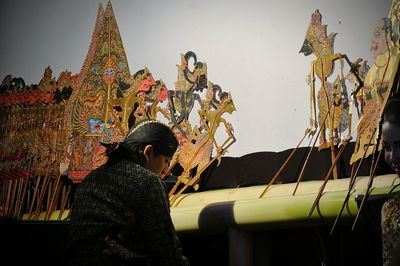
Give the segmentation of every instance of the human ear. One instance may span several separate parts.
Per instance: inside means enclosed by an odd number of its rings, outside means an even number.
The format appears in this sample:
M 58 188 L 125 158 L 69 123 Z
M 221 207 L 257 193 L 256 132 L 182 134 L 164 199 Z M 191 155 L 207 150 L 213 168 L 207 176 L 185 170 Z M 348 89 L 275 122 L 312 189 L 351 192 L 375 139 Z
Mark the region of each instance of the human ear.
M 150 154 L 151 154 L 153 150 L 153 146 L 151 145 L 146 145 L 143 151 L 143 154 L 147 162 L 150 158 Z

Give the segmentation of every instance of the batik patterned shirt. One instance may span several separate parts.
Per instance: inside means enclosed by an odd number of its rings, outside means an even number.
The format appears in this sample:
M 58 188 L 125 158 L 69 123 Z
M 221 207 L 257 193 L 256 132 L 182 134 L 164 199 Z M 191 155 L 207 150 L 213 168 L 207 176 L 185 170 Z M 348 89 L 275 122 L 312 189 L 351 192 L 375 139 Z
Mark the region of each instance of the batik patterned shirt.
M 383 259 L 383 266 L 400 265 L 400 195 L 396 195 L 396 196 L 386 201 L 382 208 L 382 218 L 381 222 L 382 228 L 382 237 Z
M 98 243 L 112 236 L 126 226 L 129 220 L 129 215 L 134 213 L 135 225 L 124 246 L 127 249 L 146 256 L 147 265 L 189 265 L 183 254 L 171 219 L 169 202 L 165 186 L 159 176 L 136 164 L 122 159 L 122 161 L 103 165 L 88 175 L 78 188 L 73 202 L 71 211 L 70 240 L 69 247 L 79 247 L 70 249 L 72 253 L 79 249 L 84 249 L 88 244 L 83 245 L 78 243 Z M 96 252 L 104 254 L 104 245 L 95 245 L 98 250 L 93 252 L 92 247 L 88 247 L 88 252 L 79 251 L 82 257 L 95 256 Z

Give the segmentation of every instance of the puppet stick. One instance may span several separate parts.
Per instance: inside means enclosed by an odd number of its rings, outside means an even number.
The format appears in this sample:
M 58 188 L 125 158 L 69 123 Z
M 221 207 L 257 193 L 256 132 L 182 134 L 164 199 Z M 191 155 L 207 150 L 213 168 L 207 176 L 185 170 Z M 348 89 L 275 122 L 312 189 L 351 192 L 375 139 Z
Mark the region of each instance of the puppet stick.
M 12 217 L 13 214 L 13 210 L 15 206 L 15 202 L 16 198 L 18 183 L 18 179 L 13 179 L 12 182 L 12 192 L 10 202 L 9 208 L 9 212 Z
M 186 183 L 184 187 L 179 190 L 176 194 L 171 193 L 172 192 L 172 188 L 169 195 L 170 204 L 172 205 L 175 201 L 177 197 L 178 196 L 189 186 L 194 184 L 199 178 L 202 172 L 209 166 L 218 158 L 223 154 L 224 149 L 220 149 L 222 150 L 213 158 L 201 169 L 196 174 L 191 180 Z M 174 193 L 178 187 L 177 185 L 179 181 L 180 182 L 181 182 L 179 178 L 178 181 L 173 188 L 174 189 L 175 187 Z M 230 146 L 229 144 L 228 147 Z
M 49 184 L 50 176 L 49 178 L 50 172 L 49 167 L 50 169 L 49 165 L 46 170 L 46 172 L 43 183 L 42 188 L 39 195 L 38 199 L 38 203 L 37 207 L 35 211 L 35 218 L 36 220 L 39 216 L 42 209 L 42 207 L 43 199 L 47 190 Z
M 0 181 L 0 193 L 1 191 L 0 196 L 0 216 L 3 215 L 5 215 L 4 210 L 5 204 L 6 186 L 6 182 L 4 182 L 1 178 Z
M 176 191 L 181 183 L 183 183 L 182 179 L 185 177 L 181 177 L 183 178 L 179 178 L 175 184 L 170 191 L 168 195 L 170 199 L 171 200 L 174 196 L 175 191 Z M 190 182 L 188 181 L 185 185 L 183 189 L 186 189 L 188 187 Z M 200 174 L 205 170 L 204 166 L 203 169 L 199 172 Z M 211 164 L 209 163 L 211 162 L 207 163 L 206 167 L 207 167 Z M 212 161 L 210 162 L 214 161 L 214 159 L 209 161 Z M 179 194 L 182 192 L 177 193 Z M 197 177 L 197 172 L 196 175 Z M 192 179 L 193 181 L 193 178 Z
M 64 198 L 64 202 L 62 202 L 62 204 L 59 215 L 57 219 L 58 220 L 60 220 L 64 212 L 66 203 L 67 203 L 68 198 L 70 193 L 71 187 L 71 185 L 69 185 L 67 189 L 66 194 Z
M 31 162 L 33 161 L 31 158 L 30 162 L 27 174 L 26 173 L 26 178 L 24 180 L 24 185 L 22 193 L 23 193 L 20 206 L 19 207 L 17 214 L 19 219 L 22 218 L 21 215 L 22 208 L 24 204 L 25 197 L 27 193 L 28 183 L 29 185 L 29 179 L 32 168 L 33 163 Z
M 51 201 L 53 193 L 54 185 L 53 178 L 49 178 L 49 179 L 47 187 L 46 201 L 45 208 L 42 210 L 45 211 L 45 220 L 49 212 L 50 208 Z M 44 196 L 43 198 L 45 198 Z
M 201 170 L 196 173 L 196 176 L 199 176 L 213 161 L 221 156 L 236 140 L 234 137 L 228 137 L 221 146 L 222 147 L 215 157 L 208 162 Z M 171 200 L 174 196 L 174 194 L 180 184 L 182 183 L 182 179 L 178 179 L 176 183 L 171 190 L 168 195 L 170 199 Z M 194 184 L 194 178 L 192 178 L 190 182 L 187 182 L 187 186 L 186 184 L 183 189 L 179 194 L 185 190 L 189 185 Z M 176 164 L 177 160 L 176 160 L 173 165 L 172 167 L 170 167 L 168 171 L 173 168 L 174 165 Z M 193 156 L 192 160 L 193 162 L 193 158 L 194 158 Z M 230 141 L 229 143 L 227 142 Z
M 177 181 L 170 191 L 168 195 L 171 206 L 174 201 L 172 200 L 177 196 L 174 194 L 177 189 L 178 185 L 182 183 L 182 182 L 179 178 Z
M 363 156 L 359 162 L 355 171 L 352 170 L 352 175 L 350 179 L 350 182 L 347 194 L 346 195 L 345 199 L 337 216 L 331 230 L 331 234 L 332 234 L 337 223 L 339 219 L 340 218 L 346 204 L 347 204 L 348 200 L 350 197 L 351 191 L 354 186 L 358 172 L 361 166 L 363 160 L 368 150 L 368 148 L 371 143 L 375 133 L 377 129 L 375 127 L 374 131 L 371 136 L 368 146 L 365 150 Z
M 351 190 L 353 187 L 355 183 L 356 178 L 362 162 L 364 158 L 361 158 L 360 162 L 358 162 L 357 167 L 354 168 L 353 166 L 352 171 L 352 176 L 351 174 L 350 180 L 349 187 L 345 198 L 338 214 L 336 217 L 335 221 L 333 224 L 330 234 L 333 234 L 333 232 L 335 228 L 337 223 L 343 212 L 345 206 L 350 197 Z
M 355 181 L 355 177 L 356 177 L 360 167 L 361 167 L 361 165 L 364 159 L 364 157 L 362 159 L 357 162 L 357 163 L 353 165 L 352 169 L 351 176 L 348 188 L 348 190 L 351 190 L 352 186 L 353 186 Z M 366 153 L 364 153 L 364 156 L 365 156 Z
M 184 190 L 189 186 L 194 184 L 199 178 L 202 172 L 212 163 L 219 157 L 223 154 L 224 149 L 223 148 L 219 154 L 218 154 L 213 158 L 199 171 L 196 174 L 191 180 L 187 182 L 183 188 L 182 188 L 175 194 L 170 195 L 170 204 L 172 205 L 175 201 L 177 197 L 178 196 L 183 193 Z
M 16 218 L 17 218 L 17 212 L 19 208 L 20 202 L 20 200 L 22 196 L 22 190 L 24 178 L 20 178 L 16 180 L 16 182 L 15 186 L 17 191 L 16 194 L 15 200 L 15 204 L 13 208 L 13 212 L 12 216 Z
M 27 183 L 26 177 L 27 173 L 26 173 L 21 177 L 20 182 L 20 186 L 21 186 L 20 190 L 20 194 L 18 198 L 18 202 L 17 207 L 15 211 L 15 217 L 18 218 L 19 218 L 19 214 L 21 209 L 22 209 L 24 199 L 26 192 L 26 181 Z
M 161 176 L 162 181 L 163 180 L 170 174 L 172 170 L 176 165 L 177 164 L 179 155 L 178 155 L 171 165 L 169 167 L 165 174 Z M 177 184 L 175 184 L 173 188 L 175 192 L 176 189 L 175 186 L 177 186 Z M 176 126 L 174 125 L 172 128 L 173 128 Z M 176 182 L 180 182 L 179 180 Z
M 177 160 L 175 160 L 169 167 L 165 174 L 161 176 L 161 179 L 164 180 L 171 172 L 173 168 L 177 163 Z
M 12 186 L 12 180 L 9 180 L 7 181 L 8 185 L 6 189 L 7 193 L 5 205 L 4 212 L 5 217 L 7 214 L 8 216 L 8 211 L 9 207 L 11 194 Z
M 60 209 L 60 211 L 64 203 L 66 192 L 66 185 L 64 185 L 61 190 L 62 190 L 61 192 L 61 196 Z M 57 218 L 58 221 L 60 216 Z
M 21 186 L 20 184 L 21 187 L 19 191 L 19 195 L 17 200 L 17 204 L 15 208 L 15 212 L 14 215 L 17 219 L 21 218 L 19 217 L 20 211 L 22 207 L 25 194 L 26 182 L 25 178 L 21 178 L 20 182 Z
M 24 206 L 27 206 L 24 209 L 26 210 L 23 212 L 28 212 L 30 204 L 31 199 L 31 195 L 32 193 L 30 187 L 31 189 L 31 183 L 33 186 L 33 177 L 32 179 L 28 177 L 27 182 L 27 187 L 26 192 L 27 192 L 25 200 L 24 198 L 25 203 L 24 201 Z
M 375 162 L 373 165 L 373 169 L 371 172 L 367 188 L 365 195 L 362 200 L 361 204 L 357 213 L 357 215 L 353 223 L 352 230 L 354 230 L 356 224 L 360 215 L 360 214 L 365 202 L 367 199 L 369 195 L 371 187 L 372 187 L 374 177 L 375 177 L 377 166 L 379 162 L 380 157 L 382 153 L 382 150 L 380 150 Z
M 266 187 L 260 195 L 259 198 L 262 198 L 269 188 L 275 181 L 283 170 L 284 170 L 289 161 L 305 138 L 308 134 L 307 130 L 306 132 L 295 148 L 288 157 L 284 163 L 277 172 L 267 185 Z
M 10 191 L 9 204 L 8 203 L 7 214 L 8 216 L 12 216 L 12 212 L 15 193 L 14 186 L 14 180 L 15 182 L 14 176 L 12 176 L 10 182 L 10 188 L 9 186 Z
M 263 191 L 259 197 L 259 198 L 263 197 L 270 187 L 276 180 L 279 176 L 280 174 L 285 168 L 289 161 L 296 151 L 304 139 L 308 134 L 310 132 L 306 131 L 306 133 L 296 147 L 291 153 L 284 163 L 277 172 L 267 185 L 267 186 Z M 317 140 L 322 128 L 321 126 L 319 129 L 315 140 Z M 324 124 L 327 117 L 328 113 L 325 115 L 324 122 Z M 314 147 L 315 143 L 315 141 L 313 145 Z
M 315 147 L 316 141 L 317 141 L 320 134 L 320 131 L 319 131 L 315 138 L 311 147 L 309 147 L 309 151 L 307 155 L 307 157 L 304 163 L 301 171 L 297 180 L 297 182 L 294 190 L 292 195 L 294 196 L 298 188 L 300 181 L 301 181 L 304 174 L 306 165 L 308 164 L 309 158 L 314 147 Z
M 48 209 L 49 211 L 51 200 L 52 192 L 54 188 L 54 184 L 52 183 L 54 183 L 52 178 L 49 178 L 48 184 L 46 205 L 46 216 L 47 214 Z
M 308 217 L 311 217 L 312 214 L 319 201 L 322 196 L 323 191 L 328 181 L 331 174 L 337 163 L 347 144 L 347 141 L 340 149 L 337 156 L 335 158 L 326 176 L 325 176 L 323 184 L 321 186 L 317 196 L 309 212 Z
M 192 185 L 197 182 L 200 177 L 201 173 L 212 163 L 217 159 L 221 157 L 224 153 L 224 152 L 237 140 L 233 138 L 231 142 L 227 145 L 224 147 L 223 147 L 227 142 L 226 140 L 222 146 L 221 145 L 222 148 L 218 151 L 217 155 L 213 158 L 199 171 L 196 174 L 191 180 L 187 182 L 183 188 L 175 195 L 174 194 L 170 192 L 169 194 L 170 204 L 174 204 L 173 203 L 178 195 L 179 195 L 190 185 Z M 173 192 L 175 192 L 177 188 L 177 184 L 175 184 Z M 179 180 L 178 180 L 179 182 L 181 181 Z
M 5 215 L 9 216 L 9 211 L 11 207 L 10 208 L 11 203 L 12 193 L 13 183 L 13 179 L 7 174 L 6 178 L 9 179 L 5 182 L 7 182 L 7 191 L 6 202 L 4 211 Z
M 60 184 L 61 174 L 59 174 L 56 181 L 52 195 L 52 198 L 51 198 L 49 207 L 46 214 L 46 220 L 50 218 L 52 213 L 55 208 L 56 203 L 58 198 L 59 192 L 61 187 L 59 186 Z
M 177 182 L 175 184 L 170 191 L 168 195 L 170 199 L 173 197 L 175 192 L 180 184 L 183 183 L 182 180 L 182 178 L 178 178 Z
M 350 196 L 351 190 L 355 183 L 356 177 L 361 166 L 362 162 L 364 158 L 360 158 L 362 159 L 357 163 L 357 167 L 353 166 L 352 168 L 352 172 L 348 189 L 345 199 L 337 216 L 331 229 L 330 234 L 332 235 L 338 221 L 341 216 L 341 215 L 348 200 Z
M 12 186 L 12 190 L 10 202 L 9 209 L 9 216 L 14 217 L 14 213 L 17 199 L 18 195 L 18 188 L 19 183 L 17 178 L 13 174 Z
M 35 198 L 36 199 L 39 188 L 39 184 L 41 180 L 41 175 L 38 175 L 37 179 L 36 177 L 36 182 L 34 192 L 31 200 L 31 204 L 29 209 L 28 216 L 29 218 L 27 219 L 31 219 L 32 215 L 33 207 L 35 202 Z
M 4 199 L 5 193 L 5 183 L 2 178 L 1 173 L 0 175 L 0 192 L 3 192 L 1 193 L 0 194 L 0 205 L 1 207 L 1 203 L 6 199 Z
M 52 204 L 51 203 L 50 208 L 47 212 L 47 216 L 48 215 L 46 219 L 50 219 L 50 218 L 54 211 L 57 207 L 57 203 L 59 200 L 60 193 L 61 187 L 62 186 L 58 184 L 58 187 L 57 185 L 56 190 L 53 195 Z

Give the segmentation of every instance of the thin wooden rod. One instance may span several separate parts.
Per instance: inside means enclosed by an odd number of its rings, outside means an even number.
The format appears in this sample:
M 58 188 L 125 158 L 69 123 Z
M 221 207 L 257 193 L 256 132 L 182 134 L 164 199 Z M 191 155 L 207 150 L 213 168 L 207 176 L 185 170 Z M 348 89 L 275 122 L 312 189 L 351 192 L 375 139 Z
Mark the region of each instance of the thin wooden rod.
M 319 130 L 319 134 L 317 134 L 313 142 L 311 147 L 309 147 L 309 150 L 305 161 L 303 165 L 300 173 L 297 179 L 297 182 L 294 190 L 292 194 L 294 196 L 298 188 L 299 184 L 302 179 L 303 176 L 305 172 L 305 168 L 308 163 L 310 156 L 314 147 L 315 147 L 316 141 L 317 141 L 320 134 L 320 132 Z
M 359 208 L 355 219 L 353 223 L 352 229 L 353 231 L 357 222 L 363 207 L 369 195 L 371 187 L 372 187 L 374 178 L 375 176 L 377 167 L 382 153 L 382 148 L 379 152 L 379 153 L 374 164 L 373 165 L 373 169 L 370 175 L 370 176 L 367 188 L 365 195 L 362 200 L 361 204 Z
M 12 182 L 12 190 L 10 202 L 9 209 L 9 215 L 12 216 L 13 216 L 14 209 L 15 205 L 17 191 L 18 183 L 18 179 L 13 179 Z
M 37 207 L 35 211 L 35 216 L 34 214 L 35 219 L 38 219 L 41 211 L 42 209 L 43 201 L 45 194 L 47 191 L 48 186 L 50 182 L 49 182 L 51 177 L 50 176 L 50 167 L 48 167 L 46 171 L 46 174 L 43 183 L 42 188 L 40 192 L 39 199 Z
M 310 132 L 306 131 L 305 135 L 303 137 L 296 147 L 292 152 L 278 171 L 270 181 L 267 185 L 267 186 L 260 195 L 259 198 L 263 197 L 270 187 L 276 180 L 280 174 L 284 169 L 292 156 L 293 156 L 295 152 L 298 148 L 304 139 L 308 134 Z M 317 140 L 321 132 L 322 128 L 321 126 L 320 126 L 315 140 Z M 324 125 L 328 115 L 328 111 L 324 118 L 323 123 Z M 314 140 L 313 146 L 314 146 L 316 141 L 315 142 Z
M 67 189 L 66 194 L 64 198 L 64 200 L 61 205 L 60 212 L 58 217 L 57 220 L 61 220 L 63 214 L 65 210 L 65 206 L 68 200 L 71 188 L 71 185 L 69 185 Z
M 52 195 L 50 202 L 49 207 L 47 210 L 46 216 L 45 219 L 48 220 L 51 216 L 51 215 L 55 208 L 55 204 L 56 200 L 58 197 L 59 192 L 60 188 L 60 184 L 61 174 L 59 174 L 57 178 L 56 183 L 53 190 Z
M 350 197 L 351 191 L 353 189 L 356 179 L 358 172 L 362 164 L 363 159 L 365 158 L 366 154 L 374 136 L 377 129 L 375 127 L 375 129 L 370 139 L 367 147 L 364 152 L 362 157 L 359 162 L 356 169 L 353 173 L 353 177 L 352 175 L 350 179 L 350 184 L 346 196 L 339 212 L 336 218 L 331 230 L 331 234 L 332 234 L 337 223 L 341 216 L 348 201 Z
M 173 194 L 169 195 L 170 199 L 170 204 L 172 205 L 177 197 L 179 195 L 189 186 L 194 184 L 199 179 L 202 172 L 218 158 L 222 155 L 224 150 L 220 150 L 222 151 L 218 154 L 207 163 L 201 170 L 197 172 L 195 176 L 186 183 L 184 187 L 179 190 L 176 194 Z M 175 184 L 174 188 L 176 186 Z M 179 179 L 178 180 L 179 182 Z
M 4 215 L 7 216 L 8 216 L 8 213 L 10 201 L 12 188 L 12 181 L 11 179 L 7 181 L 7 186 L 6 190 L 7 190 L 5 206 L 4 211 Z
M 319 202 L 319 201 L 322 196 L 323 191 L 325 187 L 334 168 L 346 147 L 348 142 L 345 142 L 340 148 L 338 153 L 328 172 L 325 177 L 324 180 L 323 184 L 322 184 L 315 200 L 308 214 L 308 217 L 312 217 L 311 216 L 314 211 L 314 210 Z
M 234 138 L 229 144 L 224 147 L 222 147 L 214 157 L 201 169 L 197 171 L 196 175 L 187 182 L 183 188 L 179 190 L 177 194 L 174 195 L 173 192 L 175 192 L 177 188 L 180 183 L 178 185 L 178 182 L 181 182 L 179 178 L 174 186 L 171 190 L 169 194 L 170 204 L 172 205 L 175 200 L 177 196 L 181 194 L 188 186 L 193 185 L 197 182 L 200 177 L 201 173 L 203 173 L 206 168 L 217 159 L 221 157 L 224 153 L 236 140 Z M 226 142 L 227 141 L 223 142 L 226 143 Z
M 31 219 L 33 210 L 33 205 L 34 207 L 35 200 L 37 196 L 39 188 L 39 184 L 41 181 L 41 175 L 39 175 L 38 177 L 37 175 L 36 182 L 33 194 L 31 201 L 31 203 L 28 213 L 28 219 Z
M 267 185 L 260 195 L 259 198 L 262 198 L 271 186 L 279 176 L 281 173 L 283 171 L 290 160 L 301 144 L 305 138 L 309 133 L 307 130 L 304 135 L 301 139 L 297 145 L 293 150 L 285 161 L 284 163 L 276 173 Z M 315 138 L 318 139 L 318 137 Z M 320 133 L 320 130 L 319 131 Z M 319 133 L 318 134 L 319 136 Z
M 165 174 L 162 175 L 161 178 L 163 180 L 170 174 L 172 170 L 175 166 L 177 163 L 178 159 L 176 159 L 169 167 Z
M 15 200 L 14 209 L 13 207 L 13 212 L 12 216 L 16 218 L 17 218 L 18 214 L 18 211 L 20 203 L 20 199 L 22 196 L 22 191 L 24 178 L 20 178 L 16 180 L 16 186 L 17 190 Z
M 54 182 L 52 178 L 49 178 L 47 192 L 46 208 L 43 210 L 46 211 L 46 215 L 50 207 L 51 199 L 52 192 L 54 188 Z
M 18 219 L 22 219 L 21 214 L 23 207 L 25 198 L 28 190 L 29 182 L 29 178 L 32 170 L 33 160 L 34 159 L 30 159 L 29 164 L 28 171 L 24 180 L 23 195 L 21 201 L 21 203 L 18 210 Z

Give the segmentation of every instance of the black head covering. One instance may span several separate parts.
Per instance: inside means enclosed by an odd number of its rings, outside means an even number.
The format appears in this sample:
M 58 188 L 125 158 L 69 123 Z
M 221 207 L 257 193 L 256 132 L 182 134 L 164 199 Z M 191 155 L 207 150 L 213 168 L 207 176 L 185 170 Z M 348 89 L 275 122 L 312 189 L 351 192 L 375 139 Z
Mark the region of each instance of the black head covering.
M 172 157 L 176 150 L 178 146 L 178 142 L 175 137 L 171 129 L 166 125 L 156 120 L 145 120 L 140 122 L 130 129 L 124 141 L 122 141 L 128 145 L 132 143 L 138 143 L 147 145 L 151 144 L 157 153 Z
M 128 132 L 124 141 L 118 143 L 106 144 L 102 143 L 106 148 L 106 154 L 108 158 L 108 163 L 112 163 L 124 159 L 132 161 L 141 165 L 143 165 L 145 159 L 143 153 L 145 145 L 152 145 L 154 150 L 156 153 L 171 157 L 173 156 L 178 146 L 178 142 L 175 137 L 171 129 L 166 125 L 156 120 L 144 120 L 133 126 Z

